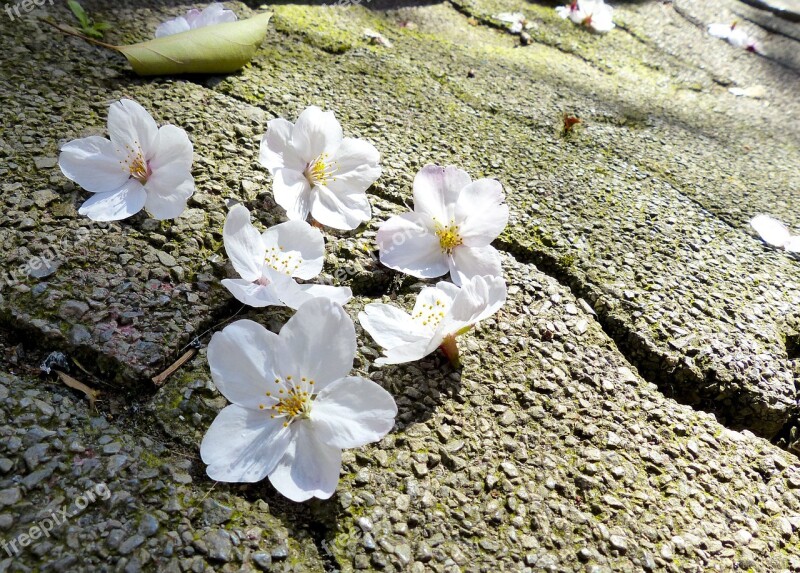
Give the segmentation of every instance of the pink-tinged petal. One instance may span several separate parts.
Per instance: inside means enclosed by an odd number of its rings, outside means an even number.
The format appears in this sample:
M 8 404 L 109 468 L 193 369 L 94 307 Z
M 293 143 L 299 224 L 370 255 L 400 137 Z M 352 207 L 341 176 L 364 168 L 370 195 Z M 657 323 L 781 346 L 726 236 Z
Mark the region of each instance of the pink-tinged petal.
M 130 173 L 122 162 L 125 156 L 117 152 L 117 148 L 110 140 L 97 136 L 92 136 L 85 138 L 71 141 L 63 146 L 59 158 L 59 166 L 63 174 L 86 190 L 95 193 L 104 193 L 116 190 L 123 186 L 130 177 Z
M 314 298 L 325 298 L 340 305 L 345 305 L 352 297 L 352 290 L 348 287 L 338 287 L 329 285 L 309 284 L 301 284 L 291 291 L 281 293 L 283 302 L 290 308 L 297 309 L 305 303 Z
M 471 178 L 466 172 L 453 166 L 441 167 L 437 165 L 426 165 L 416 176 L 413 184 L 414 206 L 414 212 L 427 215 L 437 222 L 445 226 L 449 224 L 454 217 L 454 210 L 455 204 L 462 189 L 471 183 Z
M 190 24 L 185 17 L 183 16 L 164 22 L 158 26 L 155 32 L 155 38 L 159 38 L 185 32 L 190 30 Z
M 336 170 L 332 178 L 327 184 L 331 191 L 340 195 L 366 191 L 380 176 L 381 170 L 379 165 L 380 155 L 376 148 L 370 143 L 362 139 L 345 138 L 334 154 L 332 160 L 335 164 Z
M 156 153 L 149 162 L 149 166 L 153 173 L 165 169 L 181 172 L 186 177 L 190 176 L 193 159 L 193 146 L 185 130 L 174 125 L 168 124 L 159 128 L 155 145 Z
M 130 178 L 122 187 L 114 191 L 103 193 L 96 193 L 80 207 L 78 213 L 96 221 L 114 221 L 124 219 L 138 213 L 145 205 L 147 198 L 147 194 L 140 182 Z
M 432 278 L 444 275 L 448 272 L 447 256 L 442 250 L 439 239 L 432 230 L 432 223 L 428 217 L 412 212 L 393 217 L 381 224 L 376 237 L 381 263 L 388 267 L 419 278 Z
M 294 124 L 282 118 L 269 120 L 267 130 L 261 141 L 259 156 L 259 162 L 273 174 L 279 169 L 286 168 L 301 172 L 305 169 L 305 162 L 300 159 L 292 145 L 292 133 Z
M 287 348 L 284 363 L 291 366 L 296 371 L 282 373 L 286 375 L 303 376 L 315 381 L 315 390 L 320 391 L 330 382 L 347 376 L 352 368 L 356 350 L 356 336 L 353 322 L 341 306 L 325 298 L 314 298 L 300 306 L 297 311 L 282 328 L 279 335 Z
M 502 276 L 502 268 L 500 255 L 496 249 L 490 246 L 482 247 L 473 247 L 461 246 L 455 248 L 449 260 L 449 269 L 452 282 L 460 287 L 464 282 L 476 276 Z
M 484 247 L 497 238 L 507 225 L 509 214 L 508 206 L 504 202 L 504 195 L 502 186 L 499 181 L 492 179 L 480 179 L 466 186 L 461 192 L 455 206 L 455 219 L 459 224 L 459 233 L 463 240 L 463 244 L 470 247 Z
M 254 282 L 262 277 L 263 264 L 266 254 L 266 248 L 259 233 L 250 222 L 250 213 L 244 205 L 237 204 L 232 207 L 227 217 L 223 230 L 223 239 L 226 252 L 236 271 L 242 278 L 249 282 Z
M 311 413 L 311 420 L 317 435 L 326 444 L 340 449 L 358 447 L 380 440 L 393 428 L 397 409 L 395 401 L 389 393 L 373 381 L 358 377 L 346 377 L 332 383 L 316 396 Z
M 311 216 L 319 222 L 330 227 L 343 230 L 351 230 L 356 228 L 362 223 L 370 219 L 371 215 L 371 207 L 367 195 L 363 192 L 359 191 L 335 192 L 327 187 L 319 185 L 314 188 L 315 197 L 311 204 Z
M 505 282 L 501 277 L 485 276 L 477 276 L 463 284 L 459 293 L 454 300 L 449 315 L 455 320 L 473 324 L 485 319 L 497 312 L 505 303 L 507 295 L 507 287 Z
M 282 419 L 272 419 L 266 411 L 250 410 L 234 404 L 226 407 L 215 418 L 204 437 L 200 447 L 201 459 L 208 465 L 207 473 L 211 479 L 224 482 L 242 482 L 247 483 L 258 482 L 272 472 L 289 447 L 293 433 L 291 429 L 284 427 Z
M 237 16 L 232 10 L 225 10 L 221 3 L 212 3 L 198 14 L 195 18 L 192 19 L 191 26 L 194 29 L 212 25 L 237 21 Z
M 213 335 L 208 348 L 208 360 L 212 378 L 218 390 L 231 402 L 250 409 L 258 410 L 260 404 L 265 404 L 266 392 L 271 390 L 277 376 L 274 355 L 284 352 L 284 345 L 278 336 L 259 324 L 243 318 L 231 324 Z
M 392 305 L 380 303 L 372 303 L 365 306 L 364 311 L 360 312 L 358 316 L 360 324 L 382 348 L 387 349 L 428 340 L 433 333 L 433 329 L 426 328 L 416 321 L 406 312 Z
M 291 424 L 294 436 L 286 452 L 275 468 L 269 475 L 269 480 L 279 493 L 296 502 L 302 502 L 314 497 L 325 499 L 330 498 L 334 492 L 338 483 L 341 466 L 341 450 L 323 443 L 317 436 L 311 424 L 306 421 L 298 421 Z
M 310 106 L 301 113 L 292 131 L 292 144 L 299 157 L 307 163 L 317 159 L 323 152 L 332 155 L 343 139 L 342 127 L 335 118 L 334 113 L 330 111 L 324 112 L 317 106 Z
M 221 282 L 237 300 L 246 305 L 257 308 L 269 306 L 285 306 L 273 285 L 262 285 L 242 279 L 223 279 Z
M 324 239 L 320 230 L 303 221 L 294 220 L 282 223 L 267 229 L 262 235 L 262 240 L 265 247 L 268 264 L 279 271 L 287 272 L 292 276 L 306 280 L 314 278 L 321 272 L 324 260 Z
M 129 99 L 122 99 L 110 105 L 108 120 L 108 129 L 111 141 L 123 152 L 132 152 L 143 151 L 145 160 L 151 161 L 157 152 L 158 127 L 152 116 L 138 103 Z
M 312 192 L 310 184 L 302 173 L 288 168 L 281 168 L 274 173 L 273 188 L 274 197 L 277 204 L 284 208 L 289 219 L 305 221 L 311 210 Z

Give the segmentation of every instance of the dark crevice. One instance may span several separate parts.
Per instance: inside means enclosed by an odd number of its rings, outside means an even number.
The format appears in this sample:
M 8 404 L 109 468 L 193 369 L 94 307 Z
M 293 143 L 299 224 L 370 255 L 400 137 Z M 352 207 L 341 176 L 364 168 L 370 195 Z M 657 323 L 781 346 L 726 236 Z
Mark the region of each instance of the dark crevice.
M 749 397 L 734 390 L 727 390 L 724 397 L 720 395 L 724 386 L 713 365 L 691 365 L 668 355 L 642 332 L 631 329 L 627 321 L 630 312 L 624 310 L 625 302 L 611 299 L 599 288 L 588 281 L 582 272 L 574 267 L 569 257 L 559 256 L 555 250 L 533 246 L 525 246 L 500 238 L 495 244 L 524 264 L 531 264 L 569 289 L 576 298 L 586 300 L 596 313 L 596 320 L 606 334 L 614 343 L 627 362 L 635 368 L 643 379 L 656 385 L 664 396 L 694 409 L 715 415 L 719 423 L 733 430 L 748 430 L 792 451 L 787 445 L 778 443 L 785 430 L 775 435 L 768 435 L 757 426 L 751 427 L 736 421 L 734 417 L 737 408 L 749 405 Z M 800 343 L 800 338 L 796 338 L 795 344 Z M 612 300 L 614 306 L 605 303 Z M 800 427 L 794 431 L 800 433 Z

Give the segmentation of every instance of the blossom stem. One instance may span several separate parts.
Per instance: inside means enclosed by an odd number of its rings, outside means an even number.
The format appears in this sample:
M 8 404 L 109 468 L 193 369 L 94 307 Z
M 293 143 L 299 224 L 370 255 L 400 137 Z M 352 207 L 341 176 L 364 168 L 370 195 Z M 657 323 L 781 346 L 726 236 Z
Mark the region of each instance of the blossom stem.
M 457 344 L 455 335 L 450 335 L 445 338 L 440 346 L 441 349 L 447 357 L 454 369 L 461 367 L 459 351 Z

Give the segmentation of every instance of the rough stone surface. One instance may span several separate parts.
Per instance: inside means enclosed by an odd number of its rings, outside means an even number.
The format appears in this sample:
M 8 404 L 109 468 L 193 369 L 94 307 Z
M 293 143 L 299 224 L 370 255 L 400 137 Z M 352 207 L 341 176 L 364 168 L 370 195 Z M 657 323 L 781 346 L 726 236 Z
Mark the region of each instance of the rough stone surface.
M 205 78 L 137 79 L 118 55 L 57 34 L 35 17 L 71 18 L 64 6 L 44 6 L 16 21 L 0 18 L 0 245 L 3 253 L 0 313 L 0 517 L 0 534 L 7 543 L 103 483 L 109 492 L 15 555 L 0 554 L 0 571 L 188 570 L 601 571 L 799 571 L 800 481 L 795 454 L 800 438 L 795 383 L 800 372 L 799 261 L 763 245 L 746 224 L 751 216 L 766 211 L 800 230 L 799 28 L 792 22 L 735 0 L 618 2 L 613 33 L 595 36 L 556 17 L 552 3 L 517 0 L 452 0 L 448 3 L 393 3 L 381 0 L 357 6 L 275 5 L 274 25 L 252 64 L 236 75 Z M 370 191 L 375 218 L 354 233 L 327 233 L 326 275 L 354 288 L 351 315 L 381 296 L 409 308 L 421 283 L 381 268 L 370 254 L 378 222 L 410 205 L 412 176 L 426 163 L 453 164 L 503 182 L 511 210 L 510 226 L 498 241 L 510 290 L 508 306 L 461 340 L 464 368 L 455 372 L 439 354 L 402 367 L 374 367 L 379 350 L 361 329 L 355 370 L 394 392 L 400 409 L 396 429 L 378 444 L 346 452 L 339 490 L 331 500 L 295 505 L 281 498 L 268 484 L 228 485 L 209 482 L 198 454 L 200 439 L 225 401 L 210 382 L 204 348 L 157 391 L 148 380 L 239 309 L 218 281 L 232 273 L 220 241 L 226 202 L 243 201 L 265 227 L 283 219 L 270 194 L 270 176 L 256 161 L 259 137 L 272 116 L 293 118 L 310 103 L 334 110 L 348 135 L 369 138 L 381 152 L 383 176 Z M 92 223 L 76 214 L 87 195 L 57 170 L 58 147 L 70 139 L 104 132 L 108 102 L 124 96 L 137 98 L 157 119 L 186 128 L 194 144 L 197 191 L 183 217 L 162 223 L 140 215 L 118 223 Z M 114 24 L 107 40 L 128 44 L 149 37 L 158 22 L 186 11 L 184 1 L 86 1 L 89 12 Z M 53 349 L 69 353 L 72 375 L 103 392 L 93 410 L 80 393 L 38 374 L 38 365 Z M 736 19 L 756 37 L 763 54 L 752 55 L 705 34 L 708 23 Z M 527 47 L 495 15 L 521 10 L 531 23 Z M 291 313 L 268 309 L 238 313 L 277 331 Z M 363 29 L 377 30 L 393 43 L 392 49 L 368 43 Z M 582 118 L 577 130 L 563 134 L 564 113 Z M 756 97 L 736 97 L 728 88 L 751 88 Z M 229 2 L 244 17 L 257 6 Z

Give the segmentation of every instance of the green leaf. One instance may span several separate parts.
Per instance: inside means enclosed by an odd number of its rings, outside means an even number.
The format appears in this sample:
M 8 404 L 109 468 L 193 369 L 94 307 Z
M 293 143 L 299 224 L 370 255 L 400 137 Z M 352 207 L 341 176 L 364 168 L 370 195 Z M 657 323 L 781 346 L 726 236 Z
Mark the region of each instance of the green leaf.
M 86 13 L 81 5 L 75 0 L 68 0 L 67 4 L 70 9 L 80 23 L 82 28 L 90 27 L 90 21 Z
M 126 57 L 136 73 L 142 76 L 209 73 L 226 73 L 237 71 L 250 61 L 266 35 L 272 13 L 264 13 L 248 19 L 199 28 L 185 32 L 127 46 L 112 46 Z

